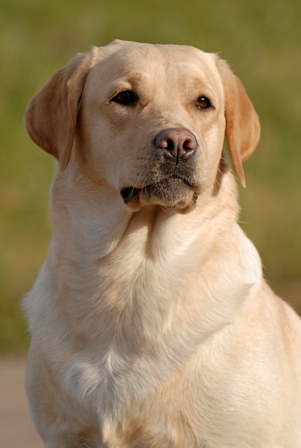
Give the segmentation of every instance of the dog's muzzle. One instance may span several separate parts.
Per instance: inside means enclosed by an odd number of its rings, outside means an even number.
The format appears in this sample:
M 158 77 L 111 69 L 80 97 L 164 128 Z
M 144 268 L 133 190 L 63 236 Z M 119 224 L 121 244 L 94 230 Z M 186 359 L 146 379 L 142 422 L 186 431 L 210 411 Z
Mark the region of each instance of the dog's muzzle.
M 123 199 L 125 204 L 133 206 L 136 202 L 141 203 L 140 199 L 142 199 L 142 203 L 150 202 L 168 206 L 185 203 L 191 196 L 195 202 L 197 198 L 194 173 L 195 163 L 195 156 L 198 146 L 196 137 L 188 130 L 183 128 L 168 128 L 157 133 L 151 142 L 153 163 L 150 163 L 145 178 L 144 184 L 140 185 L 127 186 L 121 189 L 120 193 Z

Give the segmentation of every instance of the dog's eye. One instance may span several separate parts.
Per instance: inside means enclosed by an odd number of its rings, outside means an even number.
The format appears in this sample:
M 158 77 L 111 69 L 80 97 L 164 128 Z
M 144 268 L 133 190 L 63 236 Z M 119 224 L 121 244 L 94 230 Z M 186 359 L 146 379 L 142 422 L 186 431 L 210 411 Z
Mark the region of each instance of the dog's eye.
M 111 101 L 121 104 L 126 105 L 132 104 L 136 102 L 137 101 L 137 97 L 132 90 L 126 90 L 119 93 L 114 97 L 113 97 Z
M 206 97 L 205 96 L 201 96 L 197 99 L 196 103 L 196 107 L 199 109 L 207 109 L 211 107 L 212 107 L 210 100 Z

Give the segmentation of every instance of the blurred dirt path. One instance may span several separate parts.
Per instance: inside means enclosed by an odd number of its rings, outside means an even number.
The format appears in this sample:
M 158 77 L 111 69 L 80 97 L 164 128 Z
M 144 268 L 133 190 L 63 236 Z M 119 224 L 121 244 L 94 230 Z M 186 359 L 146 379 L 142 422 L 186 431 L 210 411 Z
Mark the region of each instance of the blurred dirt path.
M 26 359 L 24 358 L 0 358 L 0 448 L 44 448 L 44 445 L 35 431 L 30 415 L 24 388 L 24 379 Z

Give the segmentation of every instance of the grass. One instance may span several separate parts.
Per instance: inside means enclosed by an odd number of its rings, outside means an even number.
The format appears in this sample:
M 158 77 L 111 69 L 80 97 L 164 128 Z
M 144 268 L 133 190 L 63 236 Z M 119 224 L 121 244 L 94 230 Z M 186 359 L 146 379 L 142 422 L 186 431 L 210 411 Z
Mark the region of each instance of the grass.
M 301 3 L 297 0 L 252 0 L 234 0 L 210 2 L 203 0 L 150 0 L 146 2 L 135 0 L 66 0 L 62 2 L 58 0 L 2 0 L 0 8 L 0 131 L 1 135 L 0 164 L 0 352 L 23 352 L 28 344 L 26 326 L 20 310 L 20 299 L 31 287 L 45 256 L 51 233 L 47 202 L 54 164 L 53 159 L 34 146 L 24 130 L 23 115 L 27 102 L 55 70 L 66 63 L 78 52 L 87 52 L 92 45 L 104 45 L 116 38 L 151 42 L 191 44 L 207 51 L 217 52 L 230 62 L 233 69 L 242 79 L 261 119 L 262 139 L 257 151 L 246 165 L 247 190 L 240 189 L 240 202 L 242 206 L 241 222 L 244 229 L 258 248 L 263 260 L 265 274 L 271 285 L 301 312 L 301 202 L 300 198 L 301 134 Z

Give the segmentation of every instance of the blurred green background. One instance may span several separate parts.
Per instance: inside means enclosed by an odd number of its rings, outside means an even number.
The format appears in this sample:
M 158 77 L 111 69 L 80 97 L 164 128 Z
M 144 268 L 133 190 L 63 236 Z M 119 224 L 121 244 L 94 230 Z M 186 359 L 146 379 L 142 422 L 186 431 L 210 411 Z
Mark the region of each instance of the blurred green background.
M 23 127 L 23 115 L 27 102 L 55 70 L 66 63 L 78 52 L 87 52 L 92 45 L 104 45 L 117 38 L 158 43 L 176 43 L 193 45 L 206 51 L 217 52 L 230 63 L 233 70 L 243 81 L 261 119 L 262 137 L 258 149 L 245 166 L 247 190 L 240 188 L 241 224 L 260 252 L 263 262 L 265 275 L 274 289 L 301 312 L 301 78 L 301 0 L 229 0 L 225 1 L 191 0 L 83 0 L 1 0 L 0 13 L 0 200 L 0 353 L 16 353 L 25 351 L 28 345 L 26 326 L 20 308 L 20 299 L 31 288 L 44 259 L 51 233 L 51 228 L 48 210 L 48 192 L 55 166 L 54 160 L 31 142 Z

